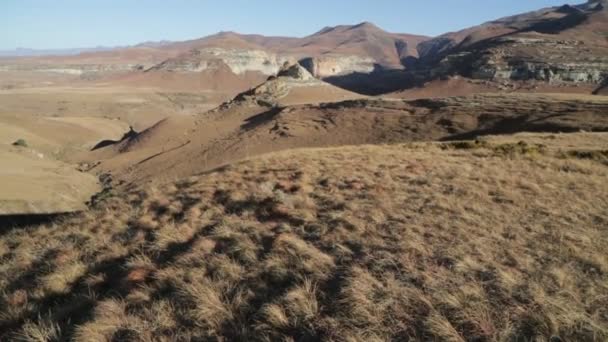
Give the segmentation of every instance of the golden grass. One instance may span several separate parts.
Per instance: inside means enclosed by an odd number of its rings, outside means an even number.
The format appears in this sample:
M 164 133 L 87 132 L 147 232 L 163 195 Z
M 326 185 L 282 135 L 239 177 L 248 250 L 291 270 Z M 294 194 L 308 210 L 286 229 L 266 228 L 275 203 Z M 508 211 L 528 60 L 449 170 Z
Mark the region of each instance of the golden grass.
M 154 189 L 131 189 L 109 198 L 87 213 L 52 224 L 0 232 L 0 339 L 104 341 L 109 340 L 224 340 L 439 341 L 601 341 L 608 339 L 608 168 L 603 159 L 603 135 L 577 134 L 547 138 L 541 135 L 489 138 L 479 144 L 419 144 L 298 150 L 264 156 Z

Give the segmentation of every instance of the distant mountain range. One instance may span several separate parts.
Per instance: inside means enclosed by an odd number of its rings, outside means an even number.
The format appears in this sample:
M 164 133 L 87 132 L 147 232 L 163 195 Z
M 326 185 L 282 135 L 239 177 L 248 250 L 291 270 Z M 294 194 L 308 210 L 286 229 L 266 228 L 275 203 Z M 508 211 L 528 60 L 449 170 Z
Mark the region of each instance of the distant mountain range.
M 66 56 L 77 55 L 83 53 L 97 52 L 110 51 L 118 49 L 122 49 L 132 47 L 147 47 L 156 48 L 170 43 L 172 42 L 164 40 L 162 41 L 153 41 L 141 43 L 133 46 L 122 46 L 110 47 L 102 46 L 94 47 L 76 48 L 54 49 L 41 49 L 21 48 L 17 48 L 13 50 L 0 50 L 0 57 L 24 57 L 47 56 Z
M 0 57 L 23 57 L 46 56 L 54 55 L 57 56 L 62 56 L 77 55 L 81 53 L 88 52 L 93 52 L 108 51 L 116 49 L 116 47 L 97 47 L 93 48 L 77 48 L 55 49 L 39 49 L 19 48 L 12 50 L 0 50 Z

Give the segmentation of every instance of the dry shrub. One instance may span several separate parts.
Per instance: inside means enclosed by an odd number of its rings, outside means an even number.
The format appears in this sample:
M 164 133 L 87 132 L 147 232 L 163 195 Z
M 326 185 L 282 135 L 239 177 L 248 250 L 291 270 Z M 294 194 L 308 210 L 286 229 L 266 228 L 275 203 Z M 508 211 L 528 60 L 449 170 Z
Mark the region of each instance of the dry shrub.
M 118 300 L 108 300 L 97 303 L 94 314 L 95 320 L 77 327 L 75 334 L 75 339 L 79 341 L 106 341 L 111 339 L 115 332 L 119 330 L 122 327 L 126 320 L 125 307 L 125 303 Z
M 280 283 L 308 278 L 318 280 L 325 279 L 331 276 L 331 272 L 334 267 L 334 262 L 332 257 L 324 253 L 312 245 L 292 234 L 281 234 L 275 240 L 270 254 L 266 259 L 264 268 L 275 282 Z
M 348 325 L 352 325 L 352 329 L 360 330 L 360 333 L 371 332 L 378 335 L 399 336 L 412 336 L 416 334 L 416 317 L 427 314 L 432 306 L 420 290 L 409 288 L 394 278 L 392 274 L 383 274 L 381 281 L 366 270 L 356 266 L 345 278 L 344 283 L 341 289 L 338 303 L 341 319 Z
M 442 341 L 451 342 L 462 342 L 466 341 L 461 335 L 447 319 L 438 313 L 434 313 L 428 317 L 425 323 L 427 326 L 429 331 L 433 333 L 434 337 Z
M 78 279 L 83 275 L 87 268 L 82 262 L 77 261 L 59 268 L 56 271 L 42 279 L 44 285 L 43 286 L 46 290 L 57 293 L 65 293 L 69 292 L 71 285 Z
M 59 340 L 61 335 L 61 331 L 59 325 L 53 322 L 49 319 L 39 319 L 37 322 L 27 321 L 23 324 L 22 331 L 16 335 L 16 340 L 19 340 L 31 342 L 45 342 L 50 341 Z
M 182 295 L 192 304 L 190 311 L 191 317 L 196 325 L 204 329 L 206 334 L 219 334 L 226 324 L 236 329 L 241 328 L 234 325 L 234 321 L 238 316 L 243 306 L 246 302 L 246 293 L 238 289 L 231 288 L 227 289 L 214 283 L 211 279 L 202 283 L 196 283 L 185 285 L 182 291 Z

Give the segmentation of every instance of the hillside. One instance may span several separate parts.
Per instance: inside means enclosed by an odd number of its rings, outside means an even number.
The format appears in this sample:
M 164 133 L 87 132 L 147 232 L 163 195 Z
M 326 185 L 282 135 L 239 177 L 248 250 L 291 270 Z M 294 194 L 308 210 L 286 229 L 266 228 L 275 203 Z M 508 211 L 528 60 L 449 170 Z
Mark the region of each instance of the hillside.
M 7 223 L 3 221 L 4 215 L 39 215 L 53 213 L 64 213 L 86 209 L 86 202 L 100 190 L 96 176 L 77 170 L 77 166 L 66 162 L 74 162 L 73 157 L 78 152 L 88 151 L 101 139 L 120 139 L 128 129 L 128 125 L 121 121 L 98 117 L 46 117 L 29 115 L 11 111 L 13 100 L 23 106 L 22 98 L 14 93 L 10 102 L 5 95 L 0 93 L 0 102 L 4 105 L 0 112 L 0 186 L 0 230 Z
M 463 340 L 604 340 L 608 337 L 606 264 L 605 228 L 608 223 L 607 134 L 567 134 L 488 137 L 479 142 L 435 143 L 297 150 L 255 158 L 157 188 L 132 186 L 127 192 L 107 192 L 93 210 L 51 224 L 3 231 L 0 240 L 0 339 L 101 341 L 106 340 L 203 340 L 221 338 L 236 340 Z
M 272 106 L 264 96 L 239 99 L 196 117 L 176 117 L 167 119 L 136 136 L 82 157 L 91 162 L 102 162 L 91 171 L 98 173 L 112 172 L 118 178 L 130 181 L 173 179 L 200 173 L 215 167 L 259 154 L 300 147 L 317 147 L 473 138 L 490 134 L 508 134 L 527 131 L 544 132 L 608 131 L 608 118 L 605 114 L 608 107 L 608 99 L 600 96 L 582 95 L 559 95 L 488 94 L 441 99 L 405 100 L 365 98 L 345 101 L 337 99 L 329 103 Z

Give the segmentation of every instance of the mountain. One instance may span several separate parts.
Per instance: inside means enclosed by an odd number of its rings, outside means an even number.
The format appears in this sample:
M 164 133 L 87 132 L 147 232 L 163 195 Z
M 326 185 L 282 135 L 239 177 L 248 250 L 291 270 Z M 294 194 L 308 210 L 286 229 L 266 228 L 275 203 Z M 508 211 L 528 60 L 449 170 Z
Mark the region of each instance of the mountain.
M 297 42 L 297 44 L 290 47 L 291 53 L 298 53 L 303 56 L 318 57 L 329 54 L 333 55 L 356 56 L 373 60 L 373 63 L 385 68 L 392 68 L 399 69 L 403 67 L 404 60 L 409 57 L 417 57 L 418 53 L 416 48 L 418 44 L 429 39 L 429 37 L 405 34 L 395 34 L 384 31 L 372 23 L 365 22 L 354 26 L 339 26 L 326 28 Z
M 223 32 L 196 40 L 169 44 L 162 48 L 168 50 L 181 50 L 186 52 L 165 63 L 167 65 L 183 64 L 200 66 L 214 57 L 219 57 L 233 69 L 238 69 L 237 63 L 246 70 L 259 71 L 268 75 L 276 73 L 285 61 L 294 61 L 300 59 L 309 59 L 305 64 L 316 77 L 326 77 L 355 72 L 373 72 L 376 68 L 401 69 L 408 58 L 418 56 L 417 45 L 430 38 L 422 36 L 389 33 L 370 23 L 365 22 L 357 25 L 347 25 L 325 28 L 318 32 L 304 38 L 268 37 L 257 35 L 244 35 L 232 32 Z M 236 58 L 236 62 L 229 61 Z M 191 62 L 198 59 L 196 63 Z M 236 72 L 241 73 L 243 69 Z
M 285 46 L 289 46 L 293 41 L 297 41 L 299 38 L 285 37 L 280 37 L 266 36 L 254 34 L 241 34 L 231 31 L 225 31 L 197 39 L 179 42 L 174 42 L 163 47 L 164 49 L 179 50 L 186 52 L 193 49 L 212 48 L 243 48 L 267 50 L 275 50 Z
M 418 67 L 419 71 L 426 72 L 430 78 L 446 77 L 452 75 L 459 75 L 476 79 L 516 81 L 534 81 L 556 83 L 577 83 L 600 84 L 608 73 L 608 8 L 606 0 L 594 0 L 581 5 L 554 7 L 497 20 L 458 32 L 446 34 L 419 44 L 418 49 L 420 58 Z
M 171 41 L 163 40 L 161 41 L 150 41 L 141 43 L 131 46 L 117 46 L 111 47 L 103 46 L 79 48 L 53 49 L 41 49 L 19 48 L 12 50 L 0 50 L 0 57 L 26 57 L 59 56 L 72 56 L 87 53 L 91 53 L 133 48 L 157 48 L 171 44 Z

